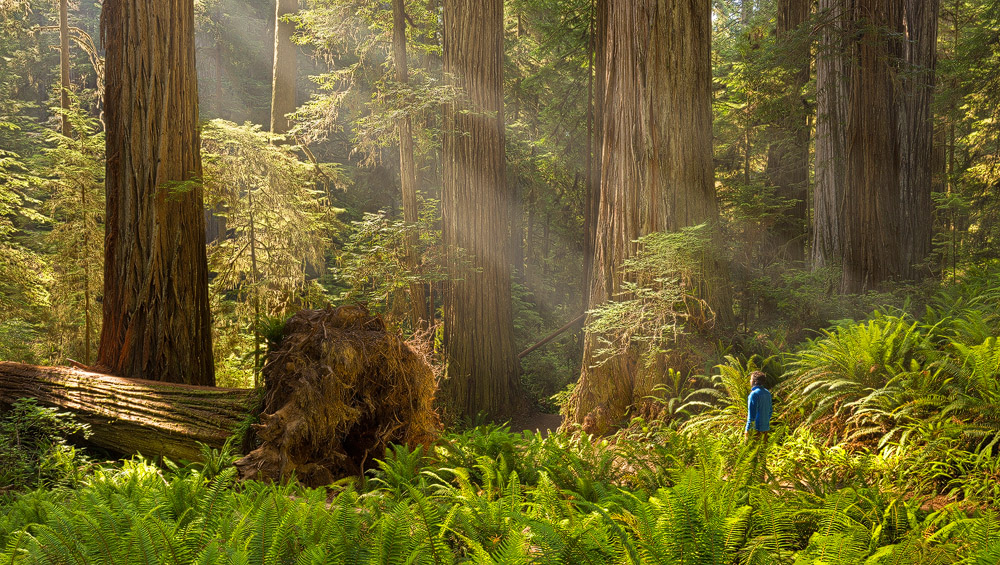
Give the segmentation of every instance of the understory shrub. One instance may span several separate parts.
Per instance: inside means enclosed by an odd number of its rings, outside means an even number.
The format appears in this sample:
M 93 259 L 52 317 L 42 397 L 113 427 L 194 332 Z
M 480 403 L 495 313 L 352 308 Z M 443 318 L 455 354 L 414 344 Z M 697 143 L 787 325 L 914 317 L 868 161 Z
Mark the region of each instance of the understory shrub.
M 67 442 L 67 437 L 76 434 L 85 437 L 89 435 L 89 426 L 76 421 L 71 414 L 59 412 L 52 408 L 39 406 L 34 398 L 23 398 L 14 402 L 10 409 L 0 414 L 0 490 L 21 490 L 45 486 L 51 487 L 77 483 L 87 459 L 73 446 Z

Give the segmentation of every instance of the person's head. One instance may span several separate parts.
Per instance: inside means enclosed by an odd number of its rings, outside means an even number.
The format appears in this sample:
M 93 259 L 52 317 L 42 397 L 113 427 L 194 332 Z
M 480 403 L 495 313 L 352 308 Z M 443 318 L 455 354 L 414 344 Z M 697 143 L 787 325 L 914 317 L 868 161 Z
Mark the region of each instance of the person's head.
M 766 374 L 761 371 L 754 371 L 749 375 L 751 387 L 759 386 L 763 387 L 766 379 Z

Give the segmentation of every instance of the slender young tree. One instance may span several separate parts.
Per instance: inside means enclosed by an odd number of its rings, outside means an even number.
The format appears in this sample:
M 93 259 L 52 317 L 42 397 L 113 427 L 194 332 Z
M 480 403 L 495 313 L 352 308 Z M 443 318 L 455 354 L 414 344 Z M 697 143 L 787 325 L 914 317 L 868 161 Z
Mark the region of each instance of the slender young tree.
M 414 146 L 411 117 L 405 115 L 396 122 L 399 133 L 400 171 L 404 222 L 413 230 L 419 219 L 414 153 Z M 405 86 L 408 82 L 407 44 L 406 39 L 406 17 L 404 0 L 393 0 L 393 59 L 396 81 Z M 422 283 L 410 283 L 410 295 L 412 306 L 412 321 L 415 328 L 430 321 L 428 310 L 426 293 Z M 416 231 L 409 231 L 406 243 L 406 266 L 412 271 L 416 271 L 418 267 L 417 249 L 420 237 Z
M 295 47 L 291 39 L 294 32 L 294 25 L 283 20 L 284 16 L 294 13 L 298 10 L 298 0 L 276 0 L 274 38 L 274 50 L 272 84 L 271 117 L 271 133 L 284 134 L 289 130 L 289 123 L 286 115 L 294 111 L 296 107 L 296 78 L 297 68 Z
M 444 67 L 450 82 L 456 87 L 457 98 L 445 106 L 443 154 L 442 235 L 448 257 L 450 280 L 444 298 L 444 347 L 448 365 L 444 391 L 459 415 L 476 416 L 480 411 L 497 418 L 512 415 L 523 406 L 514 341 L 511 300 L 511 247 L 508 243 L 512 194 L 505 181 L 505 147 L 503 101 L 503 0 L 445 0 L 443 14 L 444 46 Z
M 590 291 L 591 309 L 621 296 L 625 281 L 623 273 L 624 262 L 635 254 L 635 239 L 654 231 L 668 231 L 712 221 L 718 217 L 712 161 L 711 68 L 711 8 L 709 0 L 608 0 L 606 40 L 605 89 L 600 200 L 596 228 L 595 256 Z M 568 407 L 569 420 L 583 425 L 585 431 L 603 433 L 625 417 L 630 406 L 652 390 L 652 375 L 636 368 L 636 356 L 628 353 L 598 360 L 601 336 L 586 333 L 582 376 Z
M 120 376 L 202 385 L 215 385 L 208 295 L 197 97 L 194 36 L 194 9 L 192 0 L 105 0 L 102 13 L 102 33 L 106 51 L 106 222 L 103 324 L 98 356 L 98 366 Z

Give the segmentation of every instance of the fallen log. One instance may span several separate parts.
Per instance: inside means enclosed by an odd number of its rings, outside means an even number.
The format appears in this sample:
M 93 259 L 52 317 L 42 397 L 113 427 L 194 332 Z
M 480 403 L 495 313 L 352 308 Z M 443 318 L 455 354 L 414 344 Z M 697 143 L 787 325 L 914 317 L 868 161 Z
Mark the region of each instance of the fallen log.
M 92 434 L 89 440 L 92 444 L 121 453 L 195 461 L 201 459 L 198 441 L 218 449 L 248 416 L 253 390 L 194 386 L 123 378 L 64 367 L 42 367 L 0 361 L 0 404 L 8 405 L 20 398 L 36 398 L 40 404 L 73 413 L 80 421 L 90 425 Z

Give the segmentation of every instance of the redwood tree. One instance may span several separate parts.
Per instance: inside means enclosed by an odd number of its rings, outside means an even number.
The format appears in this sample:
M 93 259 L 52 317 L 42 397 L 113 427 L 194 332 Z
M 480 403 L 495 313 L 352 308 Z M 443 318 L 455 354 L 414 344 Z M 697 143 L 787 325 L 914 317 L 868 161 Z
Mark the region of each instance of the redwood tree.
M 503 85 L 503 0 L 445 0 L 443 15 L 445 72 L 456 89 L 456 98 L 445 106 L 443 152 L 442 235 L 449 263 L 449 280 L 444 299 L 444 345 L 448 366 L 444 390 L 458 414 L 474 416 L 483 411 L 493 417 L 504 417 L 517 411 L 523 403 L 513 333 L 511 298 L 511 247 L 508 243 L 512 193 L 505 180 Z
M 97 365 L 120 376 L 203 385 L 214 385 L 205 242 L 195 61 L 193 0 L 105 0 L 102 13 L 102 32 L 107 54 L 105 107 L 107 131 L 105 268 L 102 331 Z
M 810 78 L 810 43 L 803 38 L 801 28 L 809 19 L 812 0 L 778 0 L 777 35 L 781 41 L 786 64 L 795 70 L 786 81 L 787 95 L 787 112 L 780 118 L 774 132 L 779 139 L 769 146 L 766 173 L 778 196 L 791 201 L 792 205 L 779 219 L 773 231 L 776 246 L 783 257 L 796 261 L 805 260 L 806 230 L 808 224 L 807 195 L 809 176 L 809 111 L 804 101 L 803 90 Z
M 839 263 L 843 252 L 842 232 L 843 210 L 843 193 L 846 176 L 846 130 L 850 80 L 847 48 L 852 15 L 847 9 L 847 0 L 819 0 L 819 12 L 822 23 L 822 28 L 817 55 L 817 99 L 813 233 L 811 254 L 814 268 L 830 267 Z
M 63 136 L 69 136 L 71 129 L 68 113 L 70 105 L 69 91 L 70 89 L 70 65 L 68 11 L 68 0 L 60 0 L 59 8 L 60 50 L 60 84 L 61 88 L 60 105 L 62 110 L 61 121 L 61 131 Z
M 600 199 L 596 228 L 595 256 L 590 289 L 591 309 L 619 296 L 624 285 L 623 265 L 635 252 L 635 239 L 654 231 L 670 231 L 715 220 L 718 216 L 712 165 L 711 68 L 711 8 L 709 0 L 608 0 L 605 72 L 605 87 Z M 628 353 L 601 360 L 596 357 L 601 346 L 598 334 L 586 333 L 582 376 L 568 407 L 569 418 L 591 432 L 603 433 L 625 417 L 630 406 L 652 390 L 651 374 L 637 369 L 636 356 Z
M 289 123 L 286 115 L 296 110 L 296 49 L 291 39 L 294 31 L 294 25 L 283 20 L 284 16 L 296 12 L 298 8 L 298 0 L 275 0 L 275 28 L 272 85 L 271 116 L 270 128 L 273 133 L 284 134 L 289 130 Z
M 397 121 L 399 137 L 400 165 L 400 175 L 404 221 L 412 230 L 419 219 L 412 127 L 412 121 L 409 115 L 405 115 Z M 406 42 L 406 17 L 404 0 L 393 0 L 393 59 L 396 80 L 402 85 L 408 84 L 408 70 Z M 423 284 L 418 282 L 410 284 L 410 295 L 412 306 L 412 320 L 415 328 L 430 321 L 427 305 L 427 299 Z M 414 272 L 418 267 L 417 247 L 419 242 L 419 237 L 417 231 L 411 231 L 407 234 L 406 249 L 406 257 L 407 267 Z
M 927 259 L 932 247 L 933 226 L 931 197 L 933 181 L 934 149 L 934 131 L 932 123 L 931 104 L 934 94 L 938 28 L 940 0 L 905 0 L 903 16 L 904 35 L 902 69 L 896 105 L 898 117 L 900 168 L 900 226 L 899 233 L 902 256 L 902 277 L 909 280 L 918 279 L 929 271 L 918 267 Z

